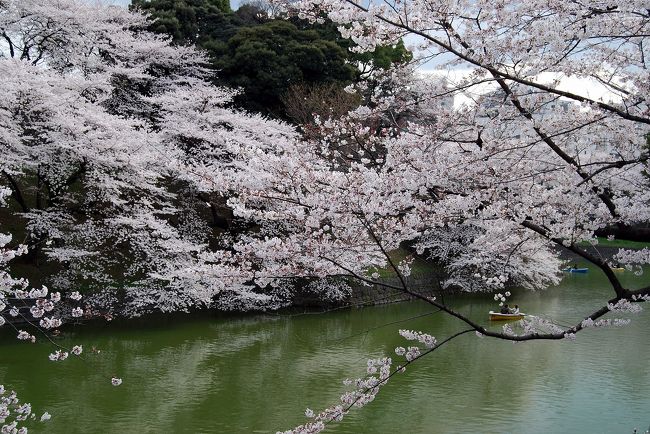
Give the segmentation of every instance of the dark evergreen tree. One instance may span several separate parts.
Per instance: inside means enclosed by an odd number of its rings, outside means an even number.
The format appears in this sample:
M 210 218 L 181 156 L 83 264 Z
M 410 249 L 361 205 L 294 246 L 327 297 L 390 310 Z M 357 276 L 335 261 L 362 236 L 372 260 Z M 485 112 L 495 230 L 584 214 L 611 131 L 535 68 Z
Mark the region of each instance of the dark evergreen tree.
M 334 84 L 342 88 L 377 68 L 385 68 L 391 64 L 410 60 L 410 54 L 401 43 L 393 47 L 382 47 L 373 53 L 359 54 L 351 52 L 352 42 L 341 37 L 335 25 L 330 22 L 315 24 L 294 18 L 288 20 L 271 18 L 265 10 L 252 4 L 244 4 L 235 12 L 231 11 L 227 0 L 134 0 L 131 7 L 141 9 L 151 14 L 153 21 L 150 29 L 156 32 L 169 34 L 177 44 L 194 44 L 207 51 L 216 74 L 214 79 L 216 84 L 239 88 L 243 91 L 234 100 L 238 106 L 288 120 L 282 97 L 295 85 Z

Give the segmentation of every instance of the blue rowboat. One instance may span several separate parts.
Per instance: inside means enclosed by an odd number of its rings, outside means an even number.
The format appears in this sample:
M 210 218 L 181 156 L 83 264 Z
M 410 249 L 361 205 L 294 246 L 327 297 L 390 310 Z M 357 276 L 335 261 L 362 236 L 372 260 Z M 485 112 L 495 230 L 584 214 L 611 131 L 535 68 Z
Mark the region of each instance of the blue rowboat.
M 587 268 L 566 268 L 562 270 L 570 273 L 587 273 L 589 269 Z

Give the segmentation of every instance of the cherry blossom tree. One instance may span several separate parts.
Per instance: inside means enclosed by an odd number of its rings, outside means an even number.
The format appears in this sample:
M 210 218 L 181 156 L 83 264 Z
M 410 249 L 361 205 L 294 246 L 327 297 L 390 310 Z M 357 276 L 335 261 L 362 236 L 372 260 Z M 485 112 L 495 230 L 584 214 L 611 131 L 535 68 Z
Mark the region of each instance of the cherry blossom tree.
M 226 174 L 241 162 L 232 151 L 253 144 L 273 147 L 275 142 L 293 140 L 296 134 L 286 125 L 226 108 L 234 93 L 211 86 L 207 81 L 206 58 L 191 47 L 171 46 L 166 38 L 146 32 L 147 17 L 120 7 L 93 5 L 78 1 L 29 1 L 3 1 L 0 5 L 0 65 L 2 100 L 0 104 L 0 143 L 4 158 L 0 161 L 1 183 L 11 190 L 13 219 L 23 223 L 29 253 L 34 261 L 57 261 L 62 265 L 50 281 L 60 290 L 71 291 L 83 288 L 94 293 L 85 301 L 102 309 L 90 308 L 94 312 L 111 313 L 106 310 L 121 304 L 123 313 L 136 314 L 152 309 L 170 311 L 211 304 L 213 296 L 225 287 L 218 275 L 201 287 L 176 285 L 166 280 L 168 269 L 195 260 L 205 253 L 228 249 L 228 234 L 212 229 L 204 215 L 224 202 L 231 193 L 215 183 L 206 189 L 199 176 L 189 176 L 188 171 L 209 165 L 218 173 Z M 236 273 L 222 305 L 237 298 L 238 288 L 248 295 L 250 285 L 243 285 L 249 274 Z
M 246 160 L 257 173 L 274 174 L 251 182 L 237 181 L 238 195 L 228 201 L 238 215 L 282 224 L 281 235 L 247 239 L 245 244 L 233 244 L 240 261 L 256 261 L 259 281 L 299 273 L 305 276 L 346 275 L 371 284 L 382 284 L 364 273 L 369 266 L 387 262 L 402 283 L 395 287 L 466 322 L 468 333 L 514 341 L 574 339 L 581 330 L 591 326 L 622 325 L 627 321 L 602 317 L 612 312 L 636 312 L 650 296 L 650 287 L 633 290 L 622 285 L 607 260 L 587 252 L 582 243 L 598 243 L 593 232 L 610 226 L 643 224 L 649 220 L 648 157 L 647 137 L 649 130 L 647 43 L 650 15 L 643 2 L 619 2 L 411 1 L 356 2 L 348 0 L 305 0 L 287 6 L 301 17 L 319 21 L 326 17 L 340 24 L 339 30 L 365 51 L 406 38 L 416 44 L 422 61 L 428 60 L 436 70 L 430 83 L 420 83 L 406 70 L 393 70 L 369 102 L 342 119 L 323 120 L 319 142 L 288 143 L 284 149 L 255 149 Z M 561 251 L 570 251 L 602 270 L 612 287 L 612 298 L 606 305 L 587 307 L 582 322 L 566 328 L 534 318 L 524 322 L 524 334 L 508 328 L 496 332 L 437 301 L 412 291 L 407 284 L 408 264 L 393 263 L 388 252 L 406 241 L 446 266 L 446 285 L 472 291 L 499 291 L 510 283 L 537 290 L 558 282 L 562 266 Z M 388 359 L 371 362 L 368 379 L 356 381 L 356 390 L 342 397 L 342 403 L 322 412 L 296 432 L 318 432 L 330 421 L 339 419 L 353 406 L 368 403 L 391 375 Z M 407 336 L 420 344 L 396 352 L 411 362 L 440 347 L 426 333 L 410 332 Z M 648 264 L 648 249 L 635 252 L 623 249 L 613 258 L 631 269 Z M 596 97 L 587 91 L 566 87 L 575 77 L 599 87 L 603 95 Z M 443 103 L 451 95 L 469 101 L 458 108 Z M 429 352 L 419 348 L 434 342 Z
M 300 1 L 290 5 L 299 16 L 317 21 L 326 16 L 340 24 L 339 30 L 365 50 L 406 37 L 418 37 L 421 55 L 434 60 L 437 70 L 464 67 L 468 72 L 460 78 L 421 83 L 405 70 L 392 70 L 367 105 L 352 112 L 344 119 L 322 121 L 323 139 L 317 143 L 289 143 L 276 160 L 261 148 L 254 151 L 265 155 L 257 162 L 252 154 L 248 162 L 260 173 L 275 173 L 273 178 L 257 192 L 241 182 L 242 194 L 230 201 L 238 214 L 294 221 L 297 236 L 308 239 L 264 240 L 263 244 L 283 245 L 294 264 L 308 250 L 311 270 L 331 270 L 327 263 L 360 275 L 367 264 L 384 257 L 377 250 L 391 250 L 406 240 L 415 241 L 416 248 L 446 263 L 450 271 L 448 284 L 468 289 L 499 289 L 508 281 L 538 289 L 556 281 L 559 266 L 556 245 L 580 255 L 604 271 L 619 300 L 647 294 L 647 290 L 636 292 L 624 289 L 605 261 L 592 256 L 579 246 L 581 241 L 595 242 L 594 230 L 616 223 L 640 223 L 648 221 L 647 135 L 650 122 L 648 116 L 645 32 L 649 13 L 640 4 L 612 2 L 587 7 L 579 3 L 495 2 L 373 2 L 366 6 L 349 1 Z M 597 99 L 564 89 L 562 77 L 588 77 L 605 88 L 609 99 Z M 471 98 L 471 103 L 459 108 L 444 103 L 450 94 Z M 271 190 L 277 193 L 261 211 L 250 206 Z M 645 255 L 622 252 L 617 259 L 641 264 Z M 382 117 L 386 126 L 379 131 L 368 127 L 370 119 Z
M 396 1 L 357 3 L 351 0 L 304 0 L 288 5 L 300 17 L 320 21 L 326 14 L 363 52 L 404 39 L 415 42 L 421 61 L 429 60 L 437 71 L 426 81 L 406 67 L 376 74 L 372 88 L 348 89 L 369 94 L 367 103 L 339 119 L 318 119 L 316 140 L 303 140 L 288 126 L 226 108 L 232 93 L 211 86 L 204 80 L 203 57 L 190 47 L 171 47 L 166 40 L 145 32 L 146 18 L 122 9 L 90 6 L 72 0 L 0 1 L 1 57 L 0 145 L 7 158 L 0 161 L 3 180 L 27 227 L 29 249 L 65 263 L 67 269 L 54 280 L 62 289 L 75 290 L 79 284 L 105 290 L 95 295 L 97 303 L 126 303 L 123 312 L 135 315 L 152 307 L 168 311 L 206 305 L 238 310 L 276 308 L 289 303 L 296 281 L 328 298 L 344 298 L 349 290 L 345 279 L 390 286 L 367 273 L 370 267 L 390 266 L 401 284 L 393 286 L 465 322 L 467 329 L 439 341 L 426 331 L 400 331 L 412 344 L 395 352 L 406 360 L 394 368 L 389 357 L 368 362 L 368 377 L 354 381 L 341 403 L 319 413 L 306 412 L 313 420 L 295 431 L 316 433 L 354 407 L 367 404 L 394 374 L 465 332 L 512 341 L 573 339 L 583 328 L 626 323 L 604 316 L 612 312 L 637 310 L 650 296 L 650 287 L 632 291 L 621 283 L 606 260 L 588 253 L 581 243 L 596 242 L 594 231 L 614 225 L 646 222 L 650 216 L 647 135 L 649 131 L 647 40 L 650 15 L 644 2 L 474 1 Z M 445 267 L 445 285 L 469 291 L 498 292 L 497 299 L 504 301 L 508 284 L 539 290 L 560 281 L 562 249 L 575 253 L 602 270 L 612 286 L 612 298 L 606 305 L 585 307 L 584 320 L 567 328 L 534 318 L 525 322 L 521 334 L 507 327 L 495 332 L 441 302 L 413 291 L 407 283 L 409 262 L 395 263 L 388 252 L 407 242 Z M 594 82 L 607 92 L 599 98 L 565 86 L 571 76 Z M 615 259 L 632 268 L 649 263 L 648 249 L 637 252 L 622 250 Z M 207 225 L 205 215 L 221 207 L 232 214 L 223 228 Z M 449 104 L 451 96 L 468 102 L 461 106 Z
M 215 274 L 206 286 L 182 286 L 166 280 L 172 263 L 176 269 L 206 253 L 228 249 L 228 234 L 213 234 L 202 214 L 231 192 L 204 189 L 198 176 L 189 176 L 188 171 L 210 163 L 220 171 L 234 170 L 232 148 L 251 144 L 271 146 L 277 141 L 293 140 L 295 133 L 288 126 L 226 108 L 234 92 L 215 88 L 206 81 L 205 58 L 191 47 L 172 47 L 166 39 L 146 32 L 147 17 L 118 8 L 72 0 L 31 1 L 0 1 L 0 90 L 3 95 L 0 105 L 0 202 L 7 201 L 0 227 L 0 326 L 14 328 L 19 339 L 33 343 L 39 335 L 56 347 L 48 359 L 61 362 L 71 355 L 80 356 L 83 350 L 79 345 L 69 349 L 58 346 L 51 333 L 65 320 L 100 315 L 110 318 L 111 309 L 118 305 L 122 314 L 131 315 L 154 309 L 166 311 L 209 305 L 225 285 L 221 280 L 234 282 L 220 304 L 225 307 L 238 304 L 247 309 L 251 284 L 246 285 L 247 272 L 221 278 Z M 33 263 L 58 261 L 61 266 L 51 280 L 56 290 L 30 289 L 27 280 L 10 277 L 10 263 L 30 255 Z M 15 394 L 0 386 L 0 419 L 3 432 L 27 432 L 21 422 L 33 417 L 29 404 L 20 403 Z M 259 305 L 287 303 L 267 297 Z M 117 387 L 123 380 L 114 377 L 110 382 Z M 79 306 L 80 291 L 88 293 Z M 11 227 L 19 236 L 5 234 Z
M 48 333 L 56 330 L 62 323 L 57 311 L 57 305 L 61 300 L 61 295 L 57 292 L 48 293 L 48 289 L 44 286 L 39 289 L 34 288 L 30 289 L 27 280 L 13 278 L 8 271 L 8 264 L 14 257 L 26 253 L 26 245 L 19 245 L 17 249 L 10 249 L 6 247 L 11 240 L 11 235 L 0 233 L 0 327 L 7 325 L 14 329 L 19 340 L 34 343 L 37 339 L 36 333 L 41 334 L 59 349 L 49 355 L 51 361 L 65 360 L 69 354 L 80 356 L 83 350 L 81 346 L 75 346 L 71 349 L 67 350 L 51 340 Z M 16 392 L 5 389 L 4 385 L 0 384 L 0 432 L 5 433 L 27 433 L 27 428 L 21 425 L 27 420 L 36 418 L 36 414 L 32 412 L 31 404 L 20 401 Z M 6 198 L 12 192 L 8 189 L 0 189 L 0 206 L 4 206 Z M 76 306 L 71 313 L 71 317 L 80 316 L 80 309 Z M 44 423 L 51 417 L 46 411 L 39 420 Z M 77 293 L 73 293 L 70 298 L 77 302 L 82 297 Z M 14 324 L 18 318 L 18 324 Z

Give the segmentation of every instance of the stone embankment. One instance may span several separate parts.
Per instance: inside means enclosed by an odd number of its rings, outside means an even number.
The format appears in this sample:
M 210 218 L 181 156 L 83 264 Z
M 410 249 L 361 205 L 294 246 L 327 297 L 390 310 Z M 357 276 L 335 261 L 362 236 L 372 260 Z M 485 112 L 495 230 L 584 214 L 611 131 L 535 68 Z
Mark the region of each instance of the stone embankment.
M 400 290 L 381 285 L 364 285 L 360 282 L 354 281 L 350 283 L 352 290 L 350 297 L 341 304 L 353 306 L 365 306 L 399 302 L 412 300 L 414 297 Z M 443 295 L 449 295 L 457 292 L 452 289 L 443 289 L 440 284 L 441 276 L 434 271 L 430 273 L 424 273 L 417 276 L 412 276 L 407 278 L 406 283 L 410 290 L 419 294 L 429 297 L 435 297 L 439 298 Z M 619 247 L 590 246 L 585 248 L 587 252 L 599 258 L 611 260 L 615 254 L 619 251 Z M 568 260 L 582 263 L 585 259 L 574 253 L 563 249 L 561 254 L 562 258 Z M 401 283 L 397 277 L 379 278 L 380 282 L 389 286 L 397 287 L 401 287 Z
M 350 297 L 345 302 L 352 306 L 359 306 L 383 304 L 412 300 L 414 297 L 397 288 L 401 287 L 401 281 L 396 277 L 378 279 L 380 282 L 388 286 L 377 284 L 370 286 L 355 282 L 351 284 L 352 290 Z M 442 289 L 437 275 L 422 275 L 424 276 L 410 277 L 406 278 L 406 283 L 410 291 L 428 297 L 439 297 L 443 295 L 452 293 L 453 291 Z

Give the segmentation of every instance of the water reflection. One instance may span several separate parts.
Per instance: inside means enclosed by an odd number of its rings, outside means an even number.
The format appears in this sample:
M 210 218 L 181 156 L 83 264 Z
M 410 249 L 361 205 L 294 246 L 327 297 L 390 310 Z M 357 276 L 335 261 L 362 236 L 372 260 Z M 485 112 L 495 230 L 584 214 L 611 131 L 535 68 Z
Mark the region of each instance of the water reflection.
M 84 344 L 87 361 L 69 360 L 63 363 L 49 363 L 46 359 L 49 347 L 3 339 L 0 349 L 0 384 L 8 382 L 38 409 L 54 414 L 46 432 L 114 432 L 137 433 L 181 432 L 274 432 L 302 422 L 305 407 L 319 409 L 336 401 L 343 390 L 342 379 L 363 374 L 366 358 L 391 354 L 394 348 L 405 343 L 396 333 L 397 328 L 423 329 L 442 339 L 463 329 L 463 323 L 441 314 L 430 314 L 431 308 L 420 303 L 401 304 L 304 316 L 249 316 L 241 318 L 195 318 L 142 327 L 138 324 L 115 324 L 99 329 L 85 326 L 65 335 L 62 341 Z M 350 433 L 551 432 L 631 432 L 634 427 L 645 428 L 650 422 L 650 345 L 650 314 L 643 312 L 628 327 L 585 331 L 576 342 L 534 342 L 515 344 L 465 335 L 445 346 L 392 381 L 371 405 L 350 415 L 345 423 L 333 427 L 332 432 Z M 595 300 L 605 302 L 610 295 L 602 278 L 595 273 L 567 278 L 562 285 L 543 294 L 515 292 L 512 299 L 528 312 L 572 324 L 590 311 Z M 453 307 L 484 323 L 495 303 L 486 295 L 455 298 Z M 109 385 L 112 374 L 124 378 L 124 384 L 116 388 Z M 414 317 L 413 321 L 380 327 L 391 322 Z M 102 352 L 95 355 L 89 351 L 93 345 Z

